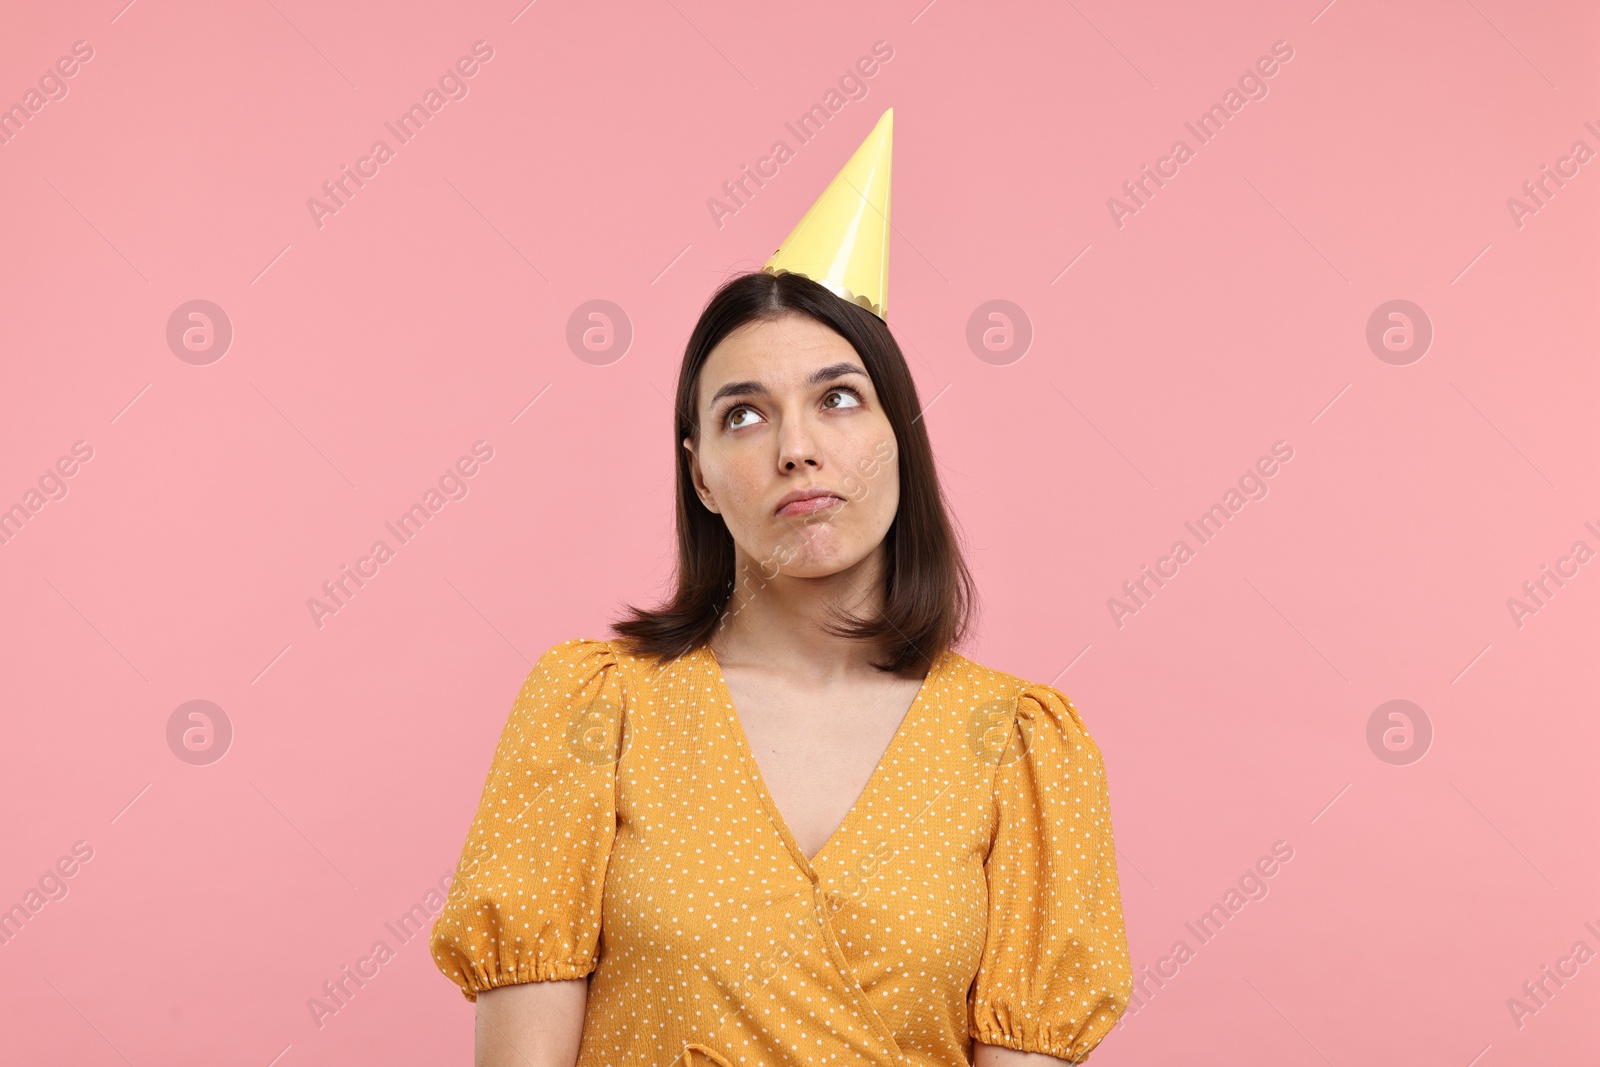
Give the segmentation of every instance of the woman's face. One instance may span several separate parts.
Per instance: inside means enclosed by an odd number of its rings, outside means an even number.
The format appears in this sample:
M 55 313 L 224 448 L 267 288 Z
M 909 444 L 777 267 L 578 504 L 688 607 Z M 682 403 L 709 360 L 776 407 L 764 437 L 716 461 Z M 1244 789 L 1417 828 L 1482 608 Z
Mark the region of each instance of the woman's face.
M 750 322 L 730 333 L 711 352 L 702 369 L 698 387 L 699 443 L 685 438 L 696 492 L 707 508 L 723 517 L 743 561 L 763 576 L 824 577 L 849 569 L 876 553 L 896 514 L 899 497 L 896 439 L 862 361 L 850 343 L 827 326 L 801 313 L 787 313 L 778 319 Z M 822 489 L 831 495 L 819 510 L 779 509 L 789 493 Z

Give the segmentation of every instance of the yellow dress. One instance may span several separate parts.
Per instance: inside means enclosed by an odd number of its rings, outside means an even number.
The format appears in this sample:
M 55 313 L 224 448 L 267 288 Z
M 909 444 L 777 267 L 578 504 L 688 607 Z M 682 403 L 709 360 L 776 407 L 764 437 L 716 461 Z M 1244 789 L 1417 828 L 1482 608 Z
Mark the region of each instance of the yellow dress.
M 761 778 L 715 656 L 704 647 L 661 667 L 606 640 L 574 639 L 549 648 L 530 672 L 508 715 L 446 904 L 430 933 L 432 958 L 467 997 L 506 984 L 590 976 L 578 1067 L 875 1067 L 971 1064 L 973 1040 L 1075 1061 L 1085 1058 L 1124 1013 L 1132 987 L 1102 756 L 1071 701 L 1051 686 L 1031 684 L 948 651 L 934 664 L 862 794 L 815 858 L 805 859 Z

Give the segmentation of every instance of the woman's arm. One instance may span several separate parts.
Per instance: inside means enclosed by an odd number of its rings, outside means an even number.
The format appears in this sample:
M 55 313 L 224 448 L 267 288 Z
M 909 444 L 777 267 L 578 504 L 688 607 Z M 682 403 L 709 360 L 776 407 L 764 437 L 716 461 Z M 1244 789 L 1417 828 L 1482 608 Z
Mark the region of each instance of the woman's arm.
M 475 1067 L 574 1067 L 578 1053 L 587 998 L 587 978 L 564 980 L 548 980 L 506 985 L 478 992 L 476 1001 Z
M 1074 1062 L 1038 1053 L 1030 1053 L 974 1041 L 974 1067 L 1058 1067 Z

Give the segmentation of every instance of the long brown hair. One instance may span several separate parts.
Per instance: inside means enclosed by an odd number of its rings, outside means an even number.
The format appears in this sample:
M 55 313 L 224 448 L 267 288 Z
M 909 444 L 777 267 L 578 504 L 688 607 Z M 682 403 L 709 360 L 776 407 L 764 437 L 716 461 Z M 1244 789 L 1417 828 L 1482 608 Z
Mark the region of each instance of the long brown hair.
M 900 492 L 897 513 L 885 536 L 884 605 L 878 618 L 860 618 L 833 608 L 825 632 L 864 641 L 887 650 L 887 661 L 874 666 L 891 673 L 926 667 L 965 637 L 976 610 L 976 592 L 946 507 L 913 378 L 897 343 L 882 319 L 800 274 L 752 272 L 729 279 L 708 301 L 687 343 L 676 390 L 673 447 L 676 459 L 678 553 L 674 589 L 666 602 L 651 611 L 625 605 L 626 617 L 611 624 L 623 649 L 664 663 L 707 644 L 722 621 L 731 598 L 736 559 L 734 542 L 722 517 L 706 509 L 694 489 L 684 438 L 699 442 L 697 394 L 702 367 L 716 345 L 741 325 L 798 311 L 844 336 L 861 358 L 896 437 Z

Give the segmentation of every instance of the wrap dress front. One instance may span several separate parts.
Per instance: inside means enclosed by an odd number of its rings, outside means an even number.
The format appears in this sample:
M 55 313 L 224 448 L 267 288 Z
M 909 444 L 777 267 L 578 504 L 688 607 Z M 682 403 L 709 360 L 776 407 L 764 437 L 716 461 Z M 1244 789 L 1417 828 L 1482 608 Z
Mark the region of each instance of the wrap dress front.
M 1126 1010 L 1131 985 L 1103 759 L 1072 702 L 1057 690 L 978 665 L 951 650 L 937 658 L 868 783 L 839 827 L 812 859 L 805 858 L 765 786 L 713 652 L 704 647 L 661 666 L 603 640 L 575 639 L 550 647 L 526 678 L 501 735 L 448 898 L 430 934 L 433 960 L 471 1001 L 484 989 L 539 980 L 590 979 L 577 1067 L 897 1067 L 970 1065 L 975 1041 L 1082 1062 Z

